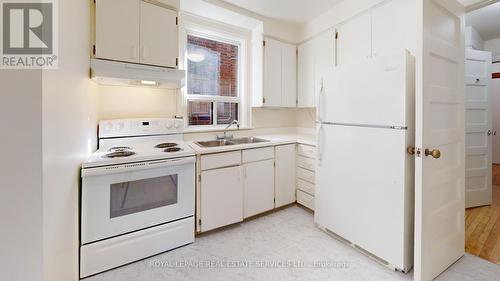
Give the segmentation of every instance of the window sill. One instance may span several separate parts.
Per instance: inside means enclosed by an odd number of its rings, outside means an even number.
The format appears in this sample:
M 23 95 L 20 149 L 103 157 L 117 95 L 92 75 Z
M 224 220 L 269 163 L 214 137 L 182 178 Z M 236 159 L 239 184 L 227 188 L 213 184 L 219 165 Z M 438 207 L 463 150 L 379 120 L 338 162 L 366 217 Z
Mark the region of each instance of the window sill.
M 225 126 L 221 127 L 217 127 L 203 128 L 199 128 L 193 127 L 184 129 L 183 133 L 186 134 L 202 133 L 215 132 L 221 132 L 225 131 Z M 252 130 L 255 128 L 251 127 L 240 127 L 239 129 L 235 127 L 229 129 L 226 131 L 245 131 Z

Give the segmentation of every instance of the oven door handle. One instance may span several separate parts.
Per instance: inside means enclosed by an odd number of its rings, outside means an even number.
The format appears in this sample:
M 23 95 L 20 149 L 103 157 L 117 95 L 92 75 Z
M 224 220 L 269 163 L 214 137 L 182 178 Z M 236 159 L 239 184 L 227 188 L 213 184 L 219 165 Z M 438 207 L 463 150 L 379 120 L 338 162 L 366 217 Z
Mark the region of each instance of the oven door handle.
M 165 167 L 170 167 L 196 163 L 194 155 L 193 157 L 186 157 L 180 158 L 151 161 L 143 162 L 131 163 L 116 165 L 104 166 L 100 167 L 86 168 L 82 169 L 82 178 L 86 177 L 95 176 L 114 174 L 149 169 L 153 169 Z

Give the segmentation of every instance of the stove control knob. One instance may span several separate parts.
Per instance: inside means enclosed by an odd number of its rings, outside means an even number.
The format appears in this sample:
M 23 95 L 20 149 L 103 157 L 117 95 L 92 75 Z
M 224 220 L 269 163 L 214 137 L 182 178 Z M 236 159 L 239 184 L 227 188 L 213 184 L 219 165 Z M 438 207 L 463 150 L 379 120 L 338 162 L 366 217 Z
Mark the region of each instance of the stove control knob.
M 117 124 L 117 128 L 115 129 L 119 130 L 122 130 L 124 127 L 124 122 L 120 122 Z
M 107 122 L 104 127 L 105 131 L 112 131 L 114 128 L 113 123 L 111 122 Z

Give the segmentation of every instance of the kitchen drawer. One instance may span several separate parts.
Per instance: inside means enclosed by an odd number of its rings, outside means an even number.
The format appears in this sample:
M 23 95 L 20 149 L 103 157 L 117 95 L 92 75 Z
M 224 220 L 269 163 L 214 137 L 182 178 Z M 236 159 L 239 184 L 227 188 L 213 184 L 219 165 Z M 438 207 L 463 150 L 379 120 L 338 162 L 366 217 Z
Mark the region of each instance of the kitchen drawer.
M 314 195 L 315 193 L 315 185 L 312 183 L 302 180 L 303 179 L 298 179 L 297 182 L 297 189 L 307 193 L 311 195 Z
M 315 173 L 313 172 L 299 167 L 297 170 L 297 178 L 300 179 L 307 181 L 311 183 L 315 183 Z
M 312 196 L 306 193 L 299 190 L 297 192 L 297 203 L 298 203 L 312 210 L 314 210 L 314 196 Z
M 274 159 L 274 147 L 267 147 L 263 148 L 251 149 L 243 150 L 242 155 L 243 164 L 244 163 L 253 162 L 271 159 Z
M 298 156 L 297 161 L 298 168 L 299 167 L 312 171 L 315 171 L 316 160 L 302 156 Z
M 241 165 L 241 151 L 235 151 L 233 152 L 219 153 L 215 154 L 203 155 L 201 157 L 201 170 L 207 170 L 219 168 L 232 166 Z
M 297 148 L 297 151 L 298 155 L 299 155 L 314 159 L 316 158 L 316 147 L 308 145 L 299 144 Z
M 80 249 L 80 279 L 133 262 L 182 246 L 194 242 L 194 217 L 188 218 L 119 236 L 84 245 Z

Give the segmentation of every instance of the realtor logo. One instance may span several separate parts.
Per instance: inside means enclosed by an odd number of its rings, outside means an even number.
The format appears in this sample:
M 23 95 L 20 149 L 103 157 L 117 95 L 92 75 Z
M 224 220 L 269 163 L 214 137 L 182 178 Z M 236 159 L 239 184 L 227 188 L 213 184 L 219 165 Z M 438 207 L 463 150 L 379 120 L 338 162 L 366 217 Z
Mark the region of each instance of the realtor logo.
M 52 69 L 57 68 L 57 8 L 55 0 L 48 1 L 5 1 L 1 2 L 2 27 L 1 30 L 2 34 L 1 68 L 14 69 Z

